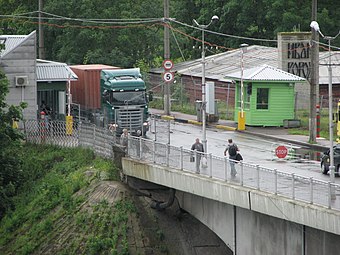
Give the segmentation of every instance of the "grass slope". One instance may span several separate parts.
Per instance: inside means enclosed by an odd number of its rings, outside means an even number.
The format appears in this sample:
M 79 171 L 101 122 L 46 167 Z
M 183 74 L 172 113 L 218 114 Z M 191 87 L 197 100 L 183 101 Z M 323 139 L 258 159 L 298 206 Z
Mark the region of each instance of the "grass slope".
M 131 232 L 138 232 L 138 212 L 133 201 L 126 191 L 124 186 L 118 182 L 108 181 L 118 179 L 118 171 L 112 162 L 95 156 L 92 151 L 79 148 L 75 149 L 33 145 L 25 145 L 25 162 L 24 167 L 25 183 L 20 193 L 15 199 L 15 208 L 4 216 L 0 223 L 0 254 L 131 254 Z M 132 222 L 137 222 L 133 227 Z

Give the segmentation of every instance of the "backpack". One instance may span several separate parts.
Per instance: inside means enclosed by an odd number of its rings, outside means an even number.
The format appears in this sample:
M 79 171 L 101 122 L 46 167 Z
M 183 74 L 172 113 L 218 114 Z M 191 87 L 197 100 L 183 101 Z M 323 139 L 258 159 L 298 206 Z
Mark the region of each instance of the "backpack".
M 235 156 L 237 153 L 237 148 L 235 144 L 233 144 L 229 146 L 228 151 L 229 155 L 231 156 Z

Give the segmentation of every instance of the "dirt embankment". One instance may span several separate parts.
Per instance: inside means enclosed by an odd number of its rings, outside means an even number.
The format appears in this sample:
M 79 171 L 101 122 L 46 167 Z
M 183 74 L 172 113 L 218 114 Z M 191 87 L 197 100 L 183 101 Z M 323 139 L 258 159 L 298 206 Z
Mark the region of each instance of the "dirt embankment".
M 169 208 L 159 211 L 151 208 L 150 204 L 155 197 L 162 201 L 166 201 L 168 192 L 157 192 L 152 195 L 152 199 L 137 191 L 130 188 L 126 185 L 120 187 L 127 191 L 126 194 L 132 198 L 137 209 L 136 217 L 130 217 L 129 226 L 130 231 L 129 238 L 129 252 L 131 255 L 138 254 L 164 254 L 203 255 L 212 254 L 217 255 L 221 254 L 225 255 L 232 254 L 230 250 L 219 237 L 203 224 L 180 208 L 176 198 L 174 202 Z
M 232 254 L 228 248 L 215 234 L 193 217 L 180 209 L 177 200 L 167 209 L 160 211 L 150 208 L 151 199 L 121 182 L 107 181 L 100 181 L 92 184 L 84 190 L 80 190 L 74 195 L 75 199 L 82 197 L 82 202 L 70 214 L 61 207 L 57 208 L 47 215 L 48 219 L 42 218 L 40 223 L 36 227 L 42 227 L 45 233 L 29 246 L 24 242 L 14 250 L 12 244 L 18 244 L 14 239 L 5 246 L 0 248 L 4 254 L 112 254 L 148 255 L 152 254 L 201 255 L 211 254 L 218 255 Z M 33 238 L 26 234 L 28 230 L 23 227 L 17 233 L 23 238 Z M 111 247 L 115 246 L 114 253 Z M 158 194 L 160 198 L 163 194 Z

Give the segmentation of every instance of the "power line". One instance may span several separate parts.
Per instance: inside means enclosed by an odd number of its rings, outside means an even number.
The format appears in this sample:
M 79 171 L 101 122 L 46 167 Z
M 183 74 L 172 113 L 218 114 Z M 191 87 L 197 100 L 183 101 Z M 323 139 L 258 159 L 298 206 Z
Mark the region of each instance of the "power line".
M 99 19 L 77 18 L 72 18 L 53 14 L 45 12 L 33 11 L 35 12 L 30 12 L 26 13 L 9 15 L 0 15 L 0 17 L 7 18 L 18 18 L 35 19 L 39 19 L 39 17 L 30 16 L 26 16 L 30 14 L 35 14 L 39 13 L 50 16 L 51 17 L 41 17 L 41 19 L 48 20 L 63 20 L 79 22 L 93 23 L 120 24 L 150 23 L 154 23 L 161 22 L 165 19 L 161 18 L 147 18 L 139 19 L 135 18 L 123 19 Z
M 226 34 L 209 30 L 205 29 L 204 30 L 205 32 L 221 36 L 234 38 L 236 39 L 240 39 L 256 41 L 271 42 L 277 42 L 277 40 L 268 39 L 254 38 L 249 37 L 239 36 L 228 34 Z M 203 29 L 190 25 L 189 25 L 185 23 L 180 22 L 174 19 L 170 19 L 170 21 L 171 21 L 178 24 L 201 31 Z
M 52 26 L 59 27 L 67 27 L 90 28 L 124 28 L 128 27 L 130 28 L 136 26 L 122 26 L 124 25 L 140 25 L 145 24 L 152 23 L 151 27 L 156 24 L 162 24 L 163 26 L 167 26 L 172 30 L 177 32 L 193 40 L 201 42 L 201 39 L 195 37 L 187 34 L 184 32 L 171 26 L 166 22 L 164 18 L 145 18 L 141 19 L 137 18 L 119 19 L 99 19 L 79 18 L 75 18 L 67 17 L 46 12 L 33 11 L 19 14 L 11 15 L 0 15 L 0 18 L 7 18 L 30 19 L 39 19 L 39 17 L 27 16 L 28 15 L 38 14 L 40 13 L 51 17 L 41 17 L 41 19 L 46 20 L 58 20 L 63 21 L 63 20 L 86 23 L 101 24 L 120 24 L 121 26 L 104 26 L 96 25 L 98 26 L 82 25 L 70 25 L 72 24 L 62 25 L 53 24 L 46 22 L 41 24 Z M 277 43 L 277 40 L 258 38 L 239 36 L 217 32 L 209 30 L 204 29 L 204 31 L 208 33 L 213 34 L 220 36 L 253 41 L 269 42 L 273 42 Z M 202 31 L 201 29 L 195 26 L 190 25 L 176 20 L 177 19 L 169 18 L 168 21 L 193 29 Z M 205 41 L 206 44 L 213 47 L 217 47 L 221 49 L 229 50 L 233 50 L 235 48 L 230 48 Z M 321 46 L 329 46 L 323 42 L 311 41 L 319 44 L 321 48 L 327 49 Z M 330 46 L 334 49 L 340 50 L 340 48 L 335 46 Z M 31 22 L 38 25 L 40 22 Z

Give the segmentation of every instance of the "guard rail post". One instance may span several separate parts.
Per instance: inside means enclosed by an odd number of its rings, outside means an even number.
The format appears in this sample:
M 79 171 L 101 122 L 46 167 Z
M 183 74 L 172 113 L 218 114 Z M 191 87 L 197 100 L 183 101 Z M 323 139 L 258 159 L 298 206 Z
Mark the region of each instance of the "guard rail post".
M 224 160 L 224 165 L 225 177 L 225 181 L 227 181 L 228 177 L 228 159 L 225 155 Z
M 279 194 L 278 193 L 278 178 L 277 169 L 274 169 L 274 180 L 275 178 L 274 183 L 275 195 Z
M 143 152 L 142 151 L 142 138 L 140 135 L 139 139 L 139 143 L 138 145 L 139 147 L 139 151 L 138 149 L 139 152 L 139 156 L 138 154 L 139 159 L 142 159 Z
M 309 178 L 310 182 L 310 204 L 313 204 L 313 177 L 311 177 Z
M 295 175 L 296 174 L 292 173 L 292 199 L 295 200 Z
M 212 153 L 210 153 L 209 156 L 209 178 L 212 178 Z
M 199 174 L 199 170 L 198 167 L 199 169 L 198 155 L 197 150 L 194 151 L 195 155 L 195 172 Z
M 328 182 L 328 208 L 331 209 L 332 195 L 332 191 L 331 182 Z
M 243 169 L 244 171 L 243 167 L 243 163 L 241 160 L 240 165 L 241 163 L 241 168 L 240 181 L 240 185 L 243 186 L 243 176 L 244 172 Z
M 156 125 L 156 118 L 154 114 L 154 141 L 158 140 L 157 139 Z
M 93 125 L 93 144 L 95 148 L 96 134 L 96 127 L 97 126 Z
M 259 165 L 256 165 L 256 173 L 257 177 L 256 175 L 257 183 L 257 189 L 260 190 L 260 169 Z
M 180 149 L 180 170 L 183 170 L 183 146 L 181 146 Z
M 152 155 L 153 163 L 156 163 L 155 153 L 156 149 L 156 143 L 154 139 L 153 142 L 153 150 Z
M 169 153 L 170 155 L 169 151 L 170 147 L 168 143 L 166 145 L 166 166 L 169 167 Z

